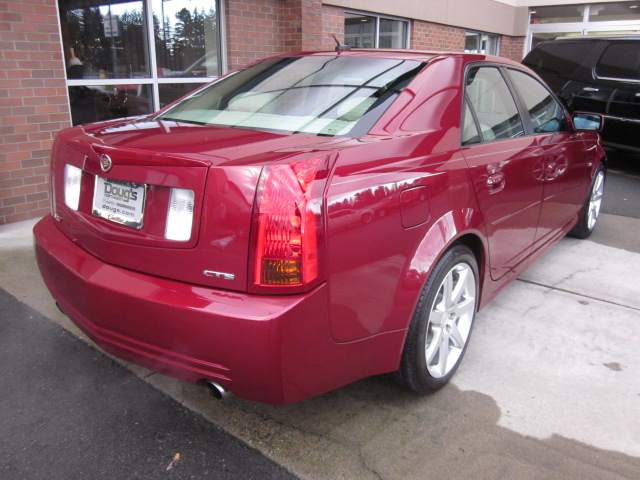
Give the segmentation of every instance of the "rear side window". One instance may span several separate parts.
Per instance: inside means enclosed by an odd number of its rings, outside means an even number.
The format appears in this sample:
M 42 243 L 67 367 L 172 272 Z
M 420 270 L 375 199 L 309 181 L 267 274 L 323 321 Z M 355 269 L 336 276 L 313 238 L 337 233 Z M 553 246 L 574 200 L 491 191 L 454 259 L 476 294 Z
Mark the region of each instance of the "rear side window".
M 542 84 L 538 80 L 523 72 L 516 70 L 510 69 L 509 74 L 528 112 L 535 133 L 548 133 L 561 131 L 565 125 L 564 112 L 563 108 Z
M 473 112 L 477 121 L 475 131 L 479 130 L 483 142 L 519 137 L 524 135 L 524 128 L 514 99 L 507 85 L 498 68 L 492 67 L 474 67 L 469 70 L 467 80 L 465 94 L 470 107 Z M 472 139 L 474 135 L 469 129 L 470 115 L 466 111 L 463 129 L 463 143 L 468 144 L 473 143 Z
M 593 48 L 593 42 L 575 42 L 573 43 L 560 40 L 555 43 L 539 45 L 526 57 L 523 63 L 537 71 L 556 75 L 569 76 L 577 69 L 583 60 Z
M 620 79 L 640 80 L 640 42 L 629 42 L 627 43 L 615 43 L 608 46 L 601 57 L 596 67 L 596 76 Z

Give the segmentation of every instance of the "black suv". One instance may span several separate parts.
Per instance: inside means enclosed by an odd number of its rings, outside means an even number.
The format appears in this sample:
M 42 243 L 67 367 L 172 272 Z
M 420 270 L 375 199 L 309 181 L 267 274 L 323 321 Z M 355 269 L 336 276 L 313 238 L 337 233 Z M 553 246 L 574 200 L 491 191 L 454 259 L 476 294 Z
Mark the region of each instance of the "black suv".
M 566 104 L 571 111 L 585 111 L 601 113 L 606 117 L 605 125 L 601 135 L 603 143 L 606 147 L 621 150 L 640 152 L 640 37 L 620 36 L 588 36 L 582 37 L 561 38 L 539 43 L 521 62 L 538 73 Z

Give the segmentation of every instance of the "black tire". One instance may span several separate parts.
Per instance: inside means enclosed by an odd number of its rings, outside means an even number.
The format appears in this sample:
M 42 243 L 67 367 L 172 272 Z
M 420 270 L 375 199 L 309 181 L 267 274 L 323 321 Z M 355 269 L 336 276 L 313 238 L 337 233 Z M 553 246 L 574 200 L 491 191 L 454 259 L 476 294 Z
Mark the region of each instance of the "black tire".
M 586 239 L 591 235 L 595 228 L 600 211 L 604 188 L 606 174 L 604 166 L 600 163 L 596 171 L 593 179 L 586 199 L 581 211 L 580 218 L 577 224 L 569 233 L 571 236 L 582 239 Z
M 424 287 L 410 325 L 397 377 L 410 389 L 421 395 L 427 394 L 444 386 L 454 374 L 462 360 L 469 341 L 477 308 L 479 292 L 478 270 L 476 258 L 468 247 L 461 245 L 455 245 L 445 253 L 437 263 Z M 443 293 L 453 285 L 461 288 L 459 294 L 448 302 L 444 301 Z

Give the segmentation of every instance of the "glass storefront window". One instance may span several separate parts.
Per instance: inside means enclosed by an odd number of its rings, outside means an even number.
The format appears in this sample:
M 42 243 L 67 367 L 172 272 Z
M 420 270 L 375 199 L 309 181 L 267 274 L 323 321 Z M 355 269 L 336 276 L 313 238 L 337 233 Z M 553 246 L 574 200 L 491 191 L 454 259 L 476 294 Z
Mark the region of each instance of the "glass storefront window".
M 389 19 L 385 18 L 381 18 L 379 27 L 380 31 L 379 36 L 379 48 L 389 48 L 398 49 L 405 48 L 408 26 L 407 22 Z
M 530 10 L 530 24 L 554 23 L 577 22 L 582 22 L 584 18 L 584 5 L 568 5 L 566 6 L 554 6 L 536 7 Z
M 77 125 L 125 117 L 148 114 L 153 112 L 153 107 L 151 99 L 151 85 L 132 85 L 122 84 L 115 85 L 69 86 L 69 93 L 70 104 L 73 124 Z
M 218 19 L 215 2 L 208 0 L 192 0 L 187 3 L 174 0 L 153 0 L 153 17 L 157 66 L 159 77 L 208 77 L 220 75 Z
M 222 75 L 220 17 L 220 0 L 58 0 L 72 119 L 74 125 L 152 113 L 202 85 L 207 77 Z
M 345 12 L 345 43 L 353 47 L 360 48 L 407 48 L 408 26 L 408 21 L 397 19 L 357 13 Z
M 375 48 L 376 17 L 347 13 L 345 13 L 345 43 L 353 47 L 362 48 Z
M 181 83 L 164 83 L 159 85 L 159 93 L 160 109 L 186 95 L 202 85 L 203 84 Z
M 498 36 L 486 34 L 487 33 L 471 32 L 466 32 L 465 41 L 465 53 L 477 53 L 493 55 L 498 55 Z
M 620 3 L 611 3 L 593 4 L 589 6 L 589 22 L 598 22 L 622 20 L 640 20 L 640 2 L 622 2 Z
M 126 2 L 110 1 L 97 2 L 89 0 L 84 1 L 60 0 L 60 10 L 62 37 L 68 78 L 79 79 L 143 78 L 149 76 L 149 59 L 145 41 L 146 31 L 142 1 Z

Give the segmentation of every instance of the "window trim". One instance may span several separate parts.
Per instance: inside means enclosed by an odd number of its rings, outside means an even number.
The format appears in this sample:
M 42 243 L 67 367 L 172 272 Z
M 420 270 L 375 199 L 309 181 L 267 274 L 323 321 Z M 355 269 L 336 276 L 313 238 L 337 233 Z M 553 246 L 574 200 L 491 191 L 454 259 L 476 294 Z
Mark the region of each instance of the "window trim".
M 505 70 L 508 67 L 501 63 L 483 61 L 481 62 L 471 62 L 466 66 L 463 78 L 464 100 L 469 99 L 468 104 L 481 139 L 480 142 L 466 145 L 462 144 L 462 133 L 464 129 L 464 105 L 462 105 L 461 112 L 460 144 L 462 148 L 468 148 L 476 145 L 480 145 L 502 141 L 508 141 L 517 138 L 522 138 L 533 134 L 533 129 L 528 114 L 523 116 L 523 108 L 522 101 L 519 94 L 515 89 L 510 78 Z M 467 93 L 467 81 L 471 68 L 493 68 L 497 69 L 505 84 L 514 102 L 523 131 L 523 135 L 518 137 L 504 138 L 497 138 L 490 140 L 484 140 L 482 133 L 482 129 L 477 114 Z
M 494 62 L 471 62 L 465 68 L 462 84 L 463 90 L 463 96 L 461 104 L 460 137 L 460 142 L 461 148 L 467 148 L 479 145 L 501 141 L 510 140 L 505 138 L 490 140 L 484 140 L 480 126 L 479 118 L 467 93 L 467 82 L 469 71 L 473 68 L 493 67 L 497 69 L 505 82 L 510 93 L 515 103 L 524 132 L 523 136 L 518 138 L 549 134 L 549 132 L 536 132 L 530 117 L 529 112 L 509 72 L 511 70 L 520 72 L 539 82 L 556 102 L 560 105 L 564 113 L 565 121 L 567 120 L 567 111 L 563 104 L 555 94 L 542 82 L 529 72 L 516 66 L 506 65 Z M 480 141 L 476 143 L 468 144 L 463 144 L 464 120 L 464 112 L 465 104 L 467 104 L 479 135 Z
M 406 49 L 411 49 L 411 33 L 412 23 L 410 19 L 406 18 L 389 15 L 379 14 L 371 12 L 352 9 L 344 9 L 344 25 L 346 26 L 346 15 L 349 14 L 372 17 L 376 19 L 375 28 L 374 48 L 379 50 L 380 30 L 380 20 L 383 19 L 404 22 L 407 26 L 405 41 L 406 46 L 401 48 Z M 345 29 L 345 37 L 346 35 L 346 28 Z M 346 38 L 344 40 L 346 44 Z
M 525 55 L 532 50 L 533 38 L 534 34 L 541 33 L 575 34 L 579 36 L 582 35 L 597 34 L 597 32 L 614 32 L 618 31 L 625 32 L 631 30 L 636 30 L 640 31 L 640 21 L 629 20 L 595 21 L 589 21 L 591 4 L 584 3 L 585 9 L 583 16 L 583 20 L 578 22 L 565 22 L 551 23 L 531 24 L 531 13 L 536 7 L 529 7 L 529 21 L 525 44 Z
M 471 34 L 479 36 L 480 44 L 481 47 L 482 36 L 485 35 L 489 38 L 491 38 L 495 40 L 496 49 L 496 53 L 488 52 L 483 55 L 489 55 L 500 56 L 500 41 L 501 35 L 495 34 L 488 32 L 473 30 L 465 30 L 465 41 L 467 35 Z M 476 52 L 479 53 L 481 52 Z
M 142 0 L 146 23 L 145 27 L 147 34 L 146 39 L 149 57 L 150 76 L 143 78 L 128 78 L 82 79 L 69 79 L 65 77 L 67 87 L 117 86 L 122 85 L 150 85 L 152 93 L 152 114 L 160 110 L 159 86 L 165 84 L 188 84 L 203 85 L 219 78 L 227 73 L 226 14 L 225 0 L 211 0 L 216 6 L 216 10 L 219 19 L 218 28 L 219 37 L 218 46 L 219 61 L 221 68 L 221 76 L 201 77 L 158 77 L 157 72 L 157 62 L 154 35 L 154 30 L 152 10 L 152 0 Z M 60 27 L 62 19 L 58 13 L 58 23 Z M 71 104 L 69 98 L 67 103 Z M 58 2 L 55 3 L 58 9 Z

